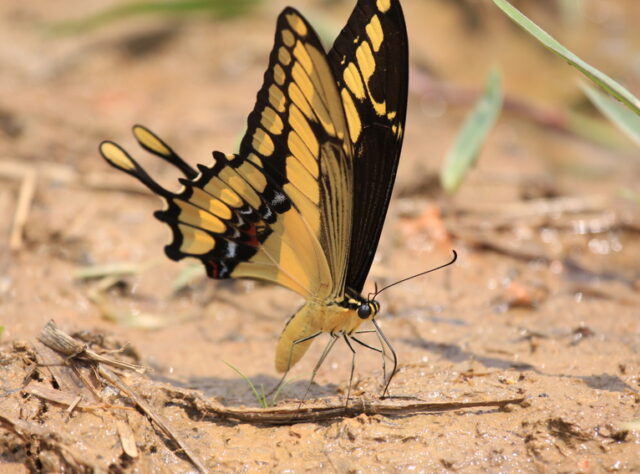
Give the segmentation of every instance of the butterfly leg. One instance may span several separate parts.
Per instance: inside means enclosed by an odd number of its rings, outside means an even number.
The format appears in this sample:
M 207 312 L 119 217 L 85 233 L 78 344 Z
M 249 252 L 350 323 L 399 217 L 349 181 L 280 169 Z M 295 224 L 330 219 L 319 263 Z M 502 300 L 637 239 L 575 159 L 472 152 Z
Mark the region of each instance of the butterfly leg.
M 373 351 L 380 353 L 382 356 L 383 378 L 386 381 L 386 366 L 384 346 L 381 342 L 382 349 L 377 348 L 370 345 L 362 341 L 354 336 L 350 336 L 351 340 Z
M 284 373 L 277 385 L 270 391 L 268 395 L 277 394 L 284 382 L 287 376 L 292 364 L 291 363 L 295 345 L 311 340 L 319 336 L 323 332 L 319 331 L 309 336 L 293 341 L 289 354 L 288 358 L 287 369 Z
M 349 380 L 347 397 L 345 404 L 345 411 L 347 410 L 349 402 L 355 366 L 355 360 L 356 352 L 349 340 L 349 337 L 345 334 L 342 335 L 347 345 L 352 353 L 352 360 Z
M 379 333 L 376 330 L 376 335 L 381 346 L 382 352 L 382 360 L 383 376 L 383 380 L 387 380 L 387 374 L 386 359 L 389 358 L 385 349 L 385 345 Z
M 331 338 L 325 347 L 319 359 L 314 368 L 306 390 L 303 398 L 300 403 L 299 408 L 301 407 L 303 403 L 307 396 L 311 386 L 319 369 L 324 362 L 329 353 L 335 344 L 338 338 L 337 334 L 331 333 Z
M 350 336 L 350 339 L 359 344 L 371 350 L 380 353 L 385 352 L 381 349 L 372 346 L 362 341 L 354 336 Z
M 397 356 L 395 351 L 382 331 L 380 327 L 373 318 L 371 321 L 384 344 L 388 347 L 391 353 L 393 362 L 393 367 L 391 373 L 389 377 L 386 381 L 385 386 L 381 398 L 386 398 L 387 394 L 388 388 L 391 382 L 397 371 Z
M 386 359 L 393 360 L 387 353 L 384 342 L 376 330 L 364 330 L 362 331 L 358 331 L 354 334 L 361 334 L 376 333 L 381 345 L 381 348 L 377 348 L 370 345 L 351 335 L 352 340 L 365 347 L 376 352 L 380 353 L 382 357 L 383 380 L 386 380 L 387 369 L 386 368 Z

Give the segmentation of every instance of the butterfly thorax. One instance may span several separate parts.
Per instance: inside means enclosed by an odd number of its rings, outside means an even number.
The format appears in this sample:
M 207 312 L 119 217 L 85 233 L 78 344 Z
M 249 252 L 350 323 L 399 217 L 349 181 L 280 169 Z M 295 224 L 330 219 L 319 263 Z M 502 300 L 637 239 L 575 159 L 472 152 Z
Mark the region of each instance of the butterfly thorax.
M 356 295 L 356 293 L 348 291 L 342 298 L 337 300 L 334 304 L 351 312 L 355 312 L 355 316 L 360 320 L 356 326 L 356 328 L 363 322 L 374 318 L 380 309 L 380 305 L 376 300 L 365 298 L 360 295 Z M 341 330 L 340 332 L 344 332 L 348 334 L 351 334 L 355 328 L 350 331 Z
M 358 329 L 363 322 L 373 319 L 379 311 L 380 306 L 377 301 L 368 299 L 361 296 L 346 295 L 329 303 L 321 303 L 309 301 L 292 316 L 282 332 L 276 352 L 276 367 L 279 372 L 284 372 L 288 370 L 302 357 L 309 347 L 315 335 L 320 333 L 341 334 L 351 335 Z

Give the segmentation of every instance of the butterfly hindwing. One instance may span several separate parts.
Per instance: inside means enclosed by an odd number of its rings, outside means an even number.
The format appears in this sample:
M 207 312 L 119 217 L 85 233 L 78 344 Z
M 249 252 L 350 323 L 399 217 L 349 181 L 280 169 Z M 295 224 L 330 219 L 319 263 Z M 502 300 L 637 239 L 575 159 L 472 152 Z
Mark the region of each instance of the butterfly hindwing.
M 191 257 L 201 260 L 212 278 L 225 278 L 230 276 L 237 263 L 251 258 L 260 246 L 272 232 L 271 226 L 275 219 L 270 219 L 268 210 L 260 204 L 258 194 L 239 181 L 232 187 L 222 181 L 221 177 L 228 176 L 228 157 L 216 153 L 216 164 L 211 168 L 199 167 L 200 173 L 194 171 L 194 179 L 182 178 L 183 189 L 176 193 L 167 190 L 154 181 L 126 151 L 112 142 L 102 142 L 100 151 L 110 164 L 134 176 L 165 201 L 165 209 L 156 213 L 156 217 L 169 225 L 172 235 L 171 243 L 165 249 L 168 256 L 175 260 Z M 133 134 L 139 139 L 152 137 L 155 142 L 164 145 L 161 140 L 144 127 L 136 126 Z
M 403 14 L 398 0 L 358 0 L 347 24 L 337 38 L 329 55 L 329 60 L 339 87 L 354 149 L 353 221 L 350 247 L 347 286 L 360 294 L 368 274 L 378 243 L 393 187 L 403 139 L 408 89 L 408 41 Z

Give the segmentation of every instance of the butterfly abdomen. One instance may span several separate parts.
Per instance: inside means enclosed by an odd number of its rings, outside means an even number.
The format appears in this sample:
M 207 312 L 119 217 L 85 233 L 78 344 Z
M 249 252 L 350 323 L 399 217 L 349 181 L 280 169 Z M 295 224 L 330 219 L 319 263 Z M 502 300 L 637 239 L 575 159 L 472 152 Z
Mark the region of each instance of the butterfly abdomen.
M 278 372 L 284 372 L 289 370 L 301 359 L 311 345 L 314 335 L 319 333 L 342 334 L 352 334 L 365 320 L 357 316 L 357 310 L 337 304 L 320 304 L 313 302 L 308 302 L 290 318 L 281 335 L 276 351 L 276 368 Z
M 313 315 L 314 309 L 311 304 L 305 304 L 288 321 L 281 335 L 276 349 L 275 362 L 276 370 L 281 373 L 286 372 L 300 360 L 309 348 L 312 342 L 312 336 L 320 331 L 315 327 Z M 307 340 L 303 339 L 311 338 Z

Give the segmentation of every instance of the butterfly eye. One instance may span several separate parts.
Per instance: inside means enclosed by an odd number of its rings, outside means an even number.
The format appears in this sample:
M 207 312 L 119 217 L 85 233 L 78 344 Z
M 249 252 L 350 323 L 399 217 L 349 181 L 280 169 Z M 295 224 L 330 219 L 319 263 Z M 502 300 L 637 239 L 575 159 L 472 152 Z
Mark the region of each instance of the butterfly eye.
M 365 303 L 365 304 L 360 305 L 357 311 L 358 316 L 362 319 L 366 319 L 370 316 L 372 311 L 369 303 Z

